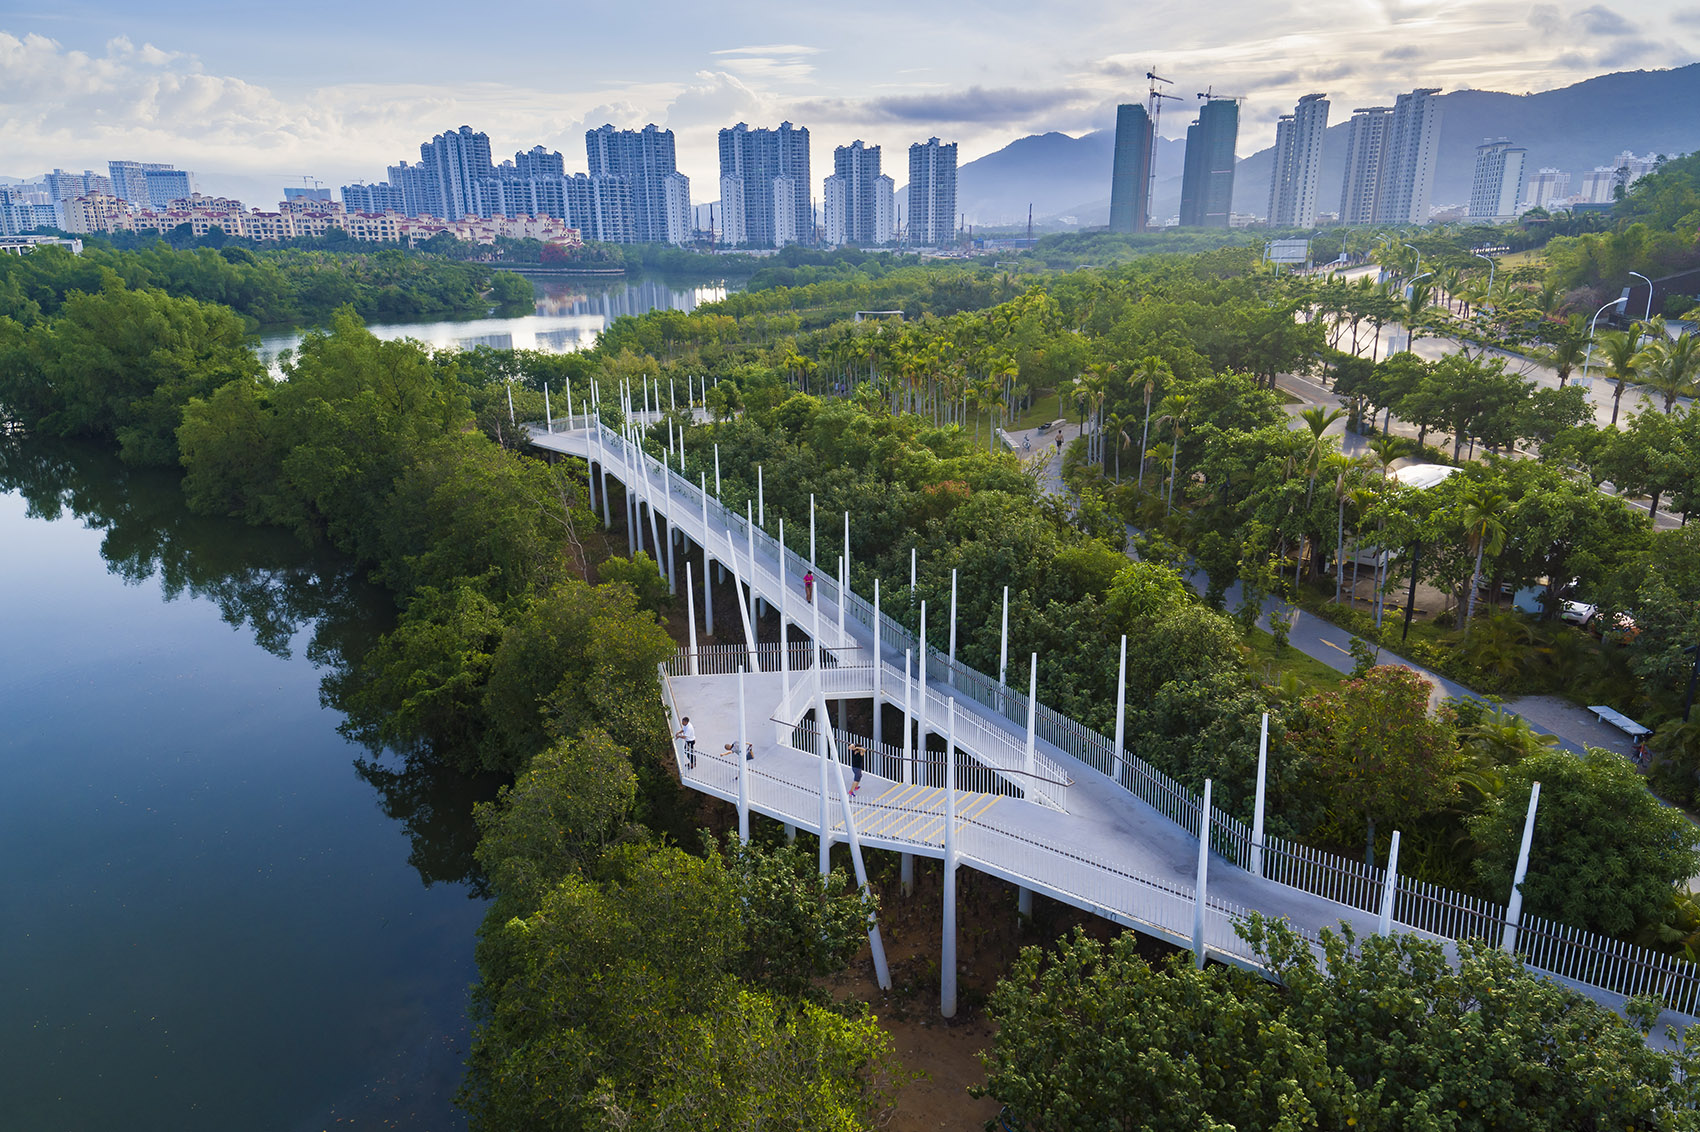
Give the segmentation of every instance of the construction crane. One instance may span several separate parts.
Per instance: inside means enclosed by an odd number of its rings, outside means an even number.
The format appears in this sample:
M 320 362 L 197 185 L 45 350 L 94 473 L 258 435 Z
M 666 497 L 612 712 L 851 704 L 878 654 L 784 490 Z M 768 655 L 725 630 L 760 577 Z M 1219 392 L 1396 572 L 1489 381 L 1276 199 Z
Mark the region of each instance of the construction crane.
M 1146 73 L 1149 85 L 1148 115 L 1151 122 L 1151 151 L 1149 157 L 1150 170 L 1146 190 L 1146 209 L 1154 194 L 1157 175 L 1156 144 L 1160 136 L 1158 129 L 1162 99 L 1185 102 L 1182 97 L 1160 90 L 1157 83 L 1172 85 L 1172 81 L 1156 74 L 1153 70 Z
M 1197 92 L 1196 97 L 1200 100 L 1208 101 L 1229 100 L 1237 102 L 1246 100 L 1247 96 L 1229 95 L 1219 95 L 1213 93 L 1213 86 L 1205 92 Z

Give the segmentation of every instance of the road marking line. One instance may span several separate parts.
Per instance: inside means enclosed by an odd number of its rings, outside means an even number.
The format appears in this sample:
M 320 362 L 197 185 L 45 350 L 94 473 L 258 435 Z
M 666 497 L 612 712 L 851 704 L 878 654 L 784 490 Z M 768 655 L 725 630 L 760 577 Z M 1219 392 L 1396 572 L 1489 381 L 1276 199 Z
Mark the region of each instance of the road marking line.
M 1337 650 L 1350 656 L 1350 650 L 1326 639 L 1321 639 L 1321 643 L 1337 649 Z

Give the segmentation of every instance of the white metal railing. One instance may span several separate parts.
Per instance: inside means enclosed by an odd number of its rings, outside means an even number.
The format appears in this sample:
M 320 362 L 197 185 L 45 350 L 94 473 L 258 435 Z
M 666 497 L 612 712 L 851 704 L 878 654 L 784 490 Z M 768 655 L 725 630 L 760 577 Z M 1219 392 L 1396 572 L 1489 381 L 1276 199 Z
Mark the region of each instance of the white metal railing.
M 1658 993 L 1670 1010 L 1700 1014 L 1700 967 L 1680 958 L 1526 915 L 1519 924 L 1517 950 L 1531 968 L 1568 980 L 1620 994 Z M 1041 704 L 1034 710 L 1037 737 L 1073 760 L 1109 778 L 1196 837 L 1200 829 L 1200 798 L 1191 791 L 1097 732 Z M 705 505 L 711 522 L 732 532 L 738 574 L 759 589 L 777 595 L 780 578 L 764 559 L 785 560 L 787 578 L 800 578 L 808 562 L 757 527 L 754 533 L 757 555 L 753 571 L 747 553 L 751 531 L 744 518 L 644 453 L 638 475 L 660 478 L 681 507 L 668 521 L 723 560 L 729 553 L 724 539 L 701 528 Z M 1365 912 L 1377 911 L 1386 880 L 1384 869 L 1273 836 L 1261 846 L 1262 874 L 1271 881 Z M 1397 925 L 1445 939 L 1485 939 L 1498 944 L 1506 925 L 1504 905 L 1400 876 L 1395 893 L 1393 920 Z M 940 730 L 947 701 L 940 684 L 1010 723 L 1025 724 L 1026 695 L 928 648 L 929 695 L 923 708 L 929 729 Z M 1007 789 L 1010 777 L 1024 771 L 1025 741 L 969 711 L 958 709 L 958 745 L 975 752 L 977 764 Z M 824 572 L 816 577 L 816 599 L 836 606 L 842 596 L 846 618 L 868 628 L 878 621 L 885 645 L 918 651 L 918 639 L 907 627 L 850 592 L 840 596 L 836 580 Z M 1234 816 L 1211 807 L 1211 848 L 1241 868 L 1252 869 L 1255 851 L 1249 829 Z M 1060 795 L 1073 780 L 1064 767 L 1048 757 L 1042 771 L 1037 759 L 1028 786 L 1037 800 L 1052 785 Z M 611 473 L 634 475 L 632 446 L 604 424 L 601 438 Z M 902 678 L 901 668 L 881 663 L 882 694 L 888 697 Z M 1008 872 L 1011 863 L 986 860 L 987 872 Z M 853 651 L 855 643 L 843 638 L 824 651 Z M 762 671 L 778 670 L 776 650 L 771 665 L 758 648 Z M 1092 902 L 1090 884 L 1074 898 Z M 1223 954 L 1238 954 L 1224 937 Z M 644 493 L 654 501 L 655 487 L 645 486 Z M 1221 911 L 1227 923 L 1238 913 Z M 807 808 L 794 815 L 806 823 Z M 730 647 L 742 659 L 748 650 Z M 662 681 L 670 712 L 673 703 Z

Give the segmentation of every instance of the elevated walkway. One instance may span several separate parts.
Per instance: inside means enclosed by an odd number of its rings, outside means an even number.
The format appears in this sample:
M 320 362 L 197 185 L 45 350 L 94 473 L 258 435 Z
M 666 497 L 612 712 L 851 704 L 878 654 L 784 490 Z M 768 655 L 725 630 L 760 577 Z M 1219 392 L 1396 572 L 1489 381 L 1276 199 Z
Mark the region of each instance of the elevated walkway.
M 1234 928 L 1251 911 L 1285 919 L 1306 939 L 1346 921 L 1361 935 L 1398 929 L 1445 942 L 1481 937 L 1516 951 L 1528 965 L 1616 1010 L 1630 994 L 1660 993 L 1672 1024 L 1686 1025 L 1700 1003 L 1700 972 L 1684 961 L 1554 923 L 1272 836 L 1209 807 L 1209 853 L 1200 853 L 1199 831 L 1206 802 L 1096 732 L 951 659 L 828 575 L 849 576 L 842 561 L 816 574 L 815 601 L 804 602 L 800 578 L 813 564 L 714 498 L 707 469 L 692 480 L 602 423 L 579 416 L 530 429 L 535 448 L 588 460 L 595 504 L 611 522 L 610 481 L 618 481 L 632 546 L 650 549 L 688 605 L 692 643 L 662 669 L 662 687 L 672 720 L 690 717 L 698 737 L 695 768 L 678 751 L 681 780 L 690 787 L 833 841 L 864 847 L 904 854 L 937 858 L 946 862 L 946 956 L 954 954 L 954 866 L 961 863 L 1052 898 L 1193 950 L 1196 956 L 1259 971 L 1259 959 Z M 900 741 L 815 730 L 828 720 L 828 702 L 867 699 L 905 713 Z M 699 603 L 708 628 L 715 614 L 700 581 L 715 564 L 732 572 L 739 596 L 734 633 L 746 645 L 702 647 L 696 643 Z M 754 646 L 754 619 L 764 604 L 808 641 Z M 863 785 L 849 795 L 849 748 L 865 748 Z M 723 747 L 750 743 L 755 758 L 733 758 Z

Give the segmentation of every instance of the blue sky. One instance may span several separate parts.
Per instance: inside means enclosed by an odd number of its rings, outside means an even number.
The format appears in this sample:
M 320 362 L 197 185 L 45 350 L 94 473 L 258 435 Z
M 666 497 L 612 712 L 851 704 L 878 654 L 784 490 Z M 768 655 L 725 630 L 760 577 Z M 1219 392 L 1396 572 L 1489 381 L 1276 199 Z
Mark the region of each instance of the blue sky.
M 1328 91 L 1339 121 L 1353 106 L 1382 103 L 1414 85 L 1529 92 L 1611 71 L 1672 67 L 1700 58 L 1700 3 L 1461 0 L 1311 0 L 1287 7 L 1262 0 L 1154 0 L 1145 4 L 971 0 L 950 4 L 867 2 L 832 6 L 750 0 L 712 7 L 656 0 L 637 5 L 413 3 L 395 6 L 106 2 L 20 0 L 21 6 L 0 14 L 0 174 L 29 177 L 53 167 L 101 169 L 109 158 L 166 161 L 196 171 L 201 188 L 267 204 L 306 174 L 333 186 L 359 178 L 375 180 L 432 134 L 467 124 L 489 133 L 498 157 L 540 143 L 564 152 L 570 169 L 584 168 L 583 130 L 606 122 L 635 127 L 653 120 L 676 131 L 681 162 L 699 201 L 716 197 L 715 130 L 740 120 L 767 126 L 786 119 L 811 128 L 816 179 L 828 170 L 832 147 L 859 137 L 886 147 L 886 170 L 903 182 L 898 153 L 933 134 L 960 143 L 964 162 L 1028 133 L 1055 129 L 1077 134 L 1111 124 L 1116 103 L 1142 97 L 1152 64 L 1187 98 L 1207 88 L 1244 97 L 1241 155 L 1271 143 L 1275 118 L 1308 91 Z M 1190 116 L 1170 110 L 1162 132 L 1180 135 Z

